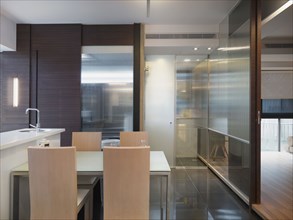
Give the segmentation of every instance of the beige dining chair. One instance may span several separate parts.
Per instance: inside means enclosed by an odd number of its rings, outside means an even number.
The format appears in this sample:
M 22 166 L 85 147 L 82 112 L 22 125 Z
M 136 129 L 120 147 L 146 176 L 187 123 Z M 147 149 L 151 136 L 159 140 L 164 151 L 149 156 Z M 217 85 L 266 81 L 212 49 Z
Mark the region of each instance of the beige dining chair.
M 77 151 L 100 151 L 101 149 L 101 139 L 102 135 L 101 132 L 72 132 L 72 146 L 75 146 Z
M 102 133 L 100 132 L 86 132 L 80 131 L 82 132 L 72 132 L 72 145 L 75 146 L 77 151 L 100 151 L 101 149 L 101 143 Z M 94 197 L 94 189 L 97 184 L 99 180 L 99 178 L 95 176 L 78 176 L 77 180 L 78 188 L 89 189 L 90 191 L 90 218 L 93 219 L 94 213 L 95 211 L 93 207 Z M 102 200 L 102 196 L 100 199 Z
M 132 146 L 130 147 L 105 147 L 103 155 L 104 169 L 103 175 L 104 183 L 104 219 L 108 220 L 137 219 L 149 219 L 149 204 L 150 182 L 150 150 L 149 146 L 144 147 L 140 146 L 136 147 Z
M 30 219 L 39 220 L 46 220 L 77 219 L 78 212 L 83 206 L 85 209 L 85 219 L 89 219 L 89 207 L 88 194 L 89 190 L 84 189 L 80 190 L 77 189 L 77 180 L 75 147 L 28 147 L 28 154 L 29 178 L 30 204 Z
M 124 131 L 120 132 L 120 146 L 124 147 L 125 146 L 147 146 L 149 145 L 148 140 L 148 132 L 144 131 Z

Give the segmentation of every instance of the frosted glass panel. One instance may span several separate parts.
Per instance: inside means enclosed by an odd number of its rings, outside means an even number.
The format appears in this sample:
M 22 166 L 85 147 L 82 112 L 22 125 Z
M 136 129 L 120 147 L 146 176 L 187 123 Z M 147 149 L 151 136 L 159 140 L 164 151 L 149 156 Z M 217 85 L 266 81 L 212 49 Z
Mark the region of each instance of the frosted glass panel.
M 250 87 L 249 83 L 250 77 L 250 63 L 249 55 L 250 57 L 249 42 L 249 20 L 244 24 L 235 32 L 228 37 L 226 30 L 227 32 L 228 18 L 220 25 L 220 29 L 225 32 L 221 35 L 229 38 L 221 39 L 221 45 L 217 52 L 211 55 L 210 94 L 209 104 L 210 110 L 209 124 L 212 129 L 225 133 L 244 140 L 249 141 L 249 98 Z
M 193 166 L 197 166 L 196 160 L 199 137 L 198 136 L 199 130 L 198 126 L 203 127 L 207 127 L 208 105 L 208 75 L 207 68 L 208 66 L 207 55 L 181 55 L 176 57 L 176 134 L 176 165 Z
M 250 140 L 249 133 L 250 111 L 250 8 L 250 1 L 239 1 L 239 3 L 221 23 L 219 27 L 219 47 L 210 54 L 207 66 L 203 62 L 197 73 L 198 75 L 195 81 L 199 85 L 193 86 L 200 91 L 197 99 L 201 104 L 195 105 L 197 110 L 201 113 L 203 120 L 197 123 L 198 129 L 198 154 L 214 169 L 239 192 L 246 201 L 249 196 L 250 158 Z M 206 90 L 208 90 L 208 95 L 206 95 Z M 205 74 L 208 73 L 208 78 Z
M 175 56 L 159 56 L 151 55 L 146 57 L 146 66 L 150 70 L 146 73 L 145 80 L 145 130 L 148 131 L 149 135 L 151 150 L 155 150 L 164 151 L 164 152 L 169 163 L 172 167 L 174 160 L 174 131 L 175 103 Z
M 207 128 L 208 124 L 208 102 L 209 84 L 208 63 L 208 59 L 205 59 L 202 61 L 197 65 L 196 66 L 194 70 L 194 75 L 192 87 L 192 91 L 194 95 L 194 106 L 195 124 L 200 127 Z

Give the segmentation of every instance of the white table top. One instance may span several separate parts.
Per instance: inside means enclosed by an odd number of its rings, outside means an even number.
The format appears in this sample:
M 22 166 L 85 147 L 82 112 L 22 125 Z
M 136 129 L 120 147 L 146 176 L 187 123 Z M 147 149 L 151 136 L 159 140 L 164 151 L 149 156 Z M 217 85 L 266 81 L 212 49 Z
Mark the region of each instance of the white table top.
M 88 175 L 93 175 L 102 174 L 103 170 L 103 152 L 99 151 L 98 152 L 86 151 L 78 151 L 76 152 L 77 162 L 77 173 L 81 175 L 83 174 Z M 169 173 L 171 170 L 164 153 L 163 151 L 151 151 L 150 154 L 150 171 L 152 175 L 160 174 L 165 173 Z M 13 169 L 12 172 L 28 172 L 28 163 L 26 163 Z

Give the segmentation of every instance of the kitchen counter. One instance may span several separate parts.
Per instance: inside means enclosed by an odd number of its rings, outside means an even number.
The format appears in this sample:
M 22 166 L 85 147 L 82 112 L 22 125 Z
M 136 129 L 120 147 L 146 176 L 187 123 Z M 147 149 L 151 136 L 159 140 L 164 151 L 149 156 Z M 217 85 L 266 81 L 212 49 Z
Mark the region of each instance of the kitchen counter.
M 9 193 L 10 191 L 10 171 L 21 164 L 26 163 L 28 159 L 27 154 L 27 146 L 39 146 L 40 142 L 44 139 L 48 142 L 50 146 L 60 146 L 60 141 L 61 133 L 65 131 L 65 129 L 41 128 L 41 131 L 37 132 L 33 129 L 26 128 L 24 129 L 14 130 L 0 133 L 0 177 L 1 181 L 0 188 L 0 219 L 9 219 L 10 199 Z
M 35 131 L 35 129 L 31 129 L 25 128 L 27 129 L 22 129 L 4 132 L 1 133 L 0 140 L 0 149 L 1 151 L 8 148 L 15 147 L 15 146 L 29 142 L 40 140 L 53 135 L 60 134 L 60 133 L 65 131 L 65 129 L 43 129 L 43 128 L 38 132 Z

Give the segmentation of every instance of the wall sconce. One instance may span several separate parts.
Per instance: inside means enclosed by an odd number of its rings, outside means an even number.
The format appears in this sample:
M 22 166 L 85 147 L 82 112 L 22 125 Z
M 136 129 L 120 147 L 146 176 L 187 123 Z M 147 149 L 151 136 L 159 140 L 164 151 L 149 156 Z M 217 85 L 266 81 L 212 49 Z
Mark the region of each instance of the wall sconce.
M 14 77 L 13 80 L 13 107 L 18 107 L 19 101 L 19 81 L 17 77 Z

